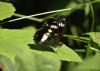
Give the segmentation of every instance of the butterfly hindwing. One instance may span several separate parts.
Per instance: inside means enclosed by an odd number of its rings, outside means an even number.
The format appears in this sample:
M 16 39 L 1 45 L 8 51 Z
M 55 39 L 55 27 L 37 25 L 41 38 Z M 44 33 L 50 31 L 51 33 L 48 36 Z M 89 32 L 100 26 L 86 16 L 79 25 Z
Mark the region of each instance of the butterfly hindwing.
M 62 16 L 58 17 L 57 21 L 56 19 L 58 26 L 58 28 L 56 32 L 55 33 L 55 40 L 58 42 L 56 43 L 60 43 L 62 41 L 63 35 L 63 29 L 65 25 L 66 19 L 67 18 L 63 15 L 60 15 Z

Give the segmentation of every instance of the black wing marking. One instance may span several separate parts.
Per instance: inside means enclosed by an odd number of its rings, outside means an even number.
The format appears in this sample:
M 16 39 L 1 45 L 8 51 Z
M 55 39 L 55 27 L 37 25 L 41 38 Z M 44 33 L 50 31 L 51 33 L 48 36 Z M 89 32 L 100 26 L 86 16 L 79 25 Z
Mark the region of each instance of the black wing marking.
M 48 28 L 46 27 L 44 27 L 40 29 L 34 34 L 34 39 L 32 40 L 35 40 L 35 43 L 39 43 L 41 40 L 44 34 L 47 32 Z
M 51 18 L 47 20 L 44 24 L 34 35 L 34 36 L 35 43 L 40 43 L 41 45 L 41 43 L 46 41 L 51 35 L 51 34 L 53 31 L 50 27 L 51 25 L 56 24 L 55 21 L 57 21 L 53 18 Z
M 58 43 L 62 41 L 63 35 L 63 29 L 65 25 L 66 19 L 67 18 L 63 15 L 59 17 L 58 17 L 57 21 L 56 19 L 58 26 L 57 32 L 56 30 L 54 37 L 56 38 L 54 39 L 58 41 L 55 41 Z
M 49 18 L 46 22 L 45 22 L 43 26 L 49 26 L 49 27 L 54 24 L 55 24 L 56 20 L 54 17 Z
M 53 18 L 48 19 L 40 29 L 35 33 L 34 37 L 35 43 L 40 43 L 40 44 L 44 42 L 48 39 L 52 39 L 53 38 L 58 44 L 61 40 L 63 35 L 63 28 L 65 25 L 66 17 L 63 15 L 61 16 L 56 19 L 52 17 Z
M 62 33 L 63 31 L 64 26 L 65 27 L 66 20 L 66 16 L 63 15 L 59 17 L 58 16 L 57 23 L 59 27 L 59 33 Z

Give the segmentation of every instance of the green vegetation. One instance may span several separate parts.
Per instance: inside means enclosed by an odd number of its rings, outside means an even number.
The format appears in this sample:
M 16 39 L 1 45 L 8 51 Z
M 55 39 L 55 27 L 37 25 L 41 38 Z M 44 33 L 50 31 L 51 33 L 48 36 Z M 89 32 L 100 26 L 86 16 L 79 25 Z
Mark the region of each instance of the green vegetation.
M 24 3 L 28 5 L 27 8 L 23 9 L 20 4 L 20 0 L 18 3 L 18 0 L 13 1 L 13 2 L 9 0 L 1 0 L 0 3 L 0 71 L 100 71 L 100 24 L 99 25 L 100 20 L 100 16 L 98 16 L 100 11 L 100 0 L 88 0 L 85 2 L 82 0 L 77 0 L 73 1 L 67 0 L 61 0 L 63 1 L 58 0 L 58 2 L 57 4 L 57 0 L 53 1 L 48 0 L 47 2 L 46 0 L 44 1 L 48 3 L 45 10 L 42 6 L 43 4 L 41 3 L 39 7 L 33 7 L 32 6 L 34 6 L 30 4 L 31 2 L 27 3 L 29 1 L 27 1 Z M 37 45 L 34 41 L 33 37 L 38 28 L 43 24 L 43 22 L 53 16 L 53 17 L 57 17 L 63 14 L 67 17 L 66 25 L 64 28 L 64 32 L 63 37 L 64 39 L 61 46 L 57 46 L 45 45 L 46 44 L 41 45 Z M 30 9 L 31 6 L 33 9 L 33 10 L 31 10 Z M 28 14 L 27 12 L 25 16 L 25 12 L 28 11 Z M 21 3 L 25 8 L 24 4 Z M 33 2 L 36 2 L 34 1 L 36 0 L 32 1 Z M 24 0 L 21 1 L 24 2 Z M 43 8 L 43 10 L 40 9 Z M 37 9 L 34 11 L 33 11 L 35 9 Z M 38 10 L 37 13 L 36 10 L 37 10 Z M 31 15 L 29 14 L 32 13 Z

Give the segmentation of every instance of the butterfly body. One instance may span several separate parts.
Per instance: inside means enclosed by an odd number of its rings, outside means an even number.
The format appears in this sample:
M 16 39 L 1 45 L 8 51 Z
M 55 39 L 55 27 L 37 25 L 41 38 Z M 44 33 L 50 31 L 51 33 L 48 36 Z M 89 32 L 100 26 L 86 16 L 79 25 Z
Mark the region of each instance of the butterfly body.
M 63 15 L 57 18 L 58 19 L 52 18 L 48 19 L 40 29 L 35 33 L 34 37 L 35 43 L 37 43 L 41 44 L 48 41 L 53 39 L 55 43 L 56 41 L 58 43 L 62 40 L 63 34 L 63 29 L 65 25 L 66 17 Z

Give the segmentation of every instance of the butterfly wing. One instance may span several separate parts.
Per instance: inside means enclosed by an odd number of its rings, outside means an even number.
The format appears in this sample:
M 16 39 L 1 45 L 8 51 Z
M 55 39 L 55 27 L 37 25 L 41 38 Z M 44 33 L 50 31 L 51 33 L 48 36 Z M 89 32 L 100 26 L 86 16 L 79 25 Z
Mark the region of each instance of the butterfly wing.
M 61 41 L 63 34 L 63 28 L 65 25 L 66 17 L 63 15 L 58 18 L 57 19 L 53 18 L 48 19 L 41 28 L 42 29 L 40 29 L 35 33 L 34 37 L 35 43 L 39 43 L 40 44 L 46 41 L 47 39 L 51 40 L 52 39 L 55 41 L 53 42 L 59 43 Z
M 51 18 L 47 20 L 41 28 L 42 29 L 40 29 L 35 33 L 34 37 L 35 43 L 40 43 L 40 44 L 46 41 L 51 35 L 52 32 L 53 34 L 53 31 L 50 26 L 53 24 L 56 24 L 54 23 L 55 19 L 53 18 Z
M 56 19 L 58 26 L 58 28 L 55 34 L 55 40 L 57 40 L 57 43 L 61 42 L 63 37 L 63 29 L 65 25 L 66 19 L 67 18 L 63 15 L 59 16 L 61 17 L 58 17 L 57 21 Z
M 64 26 L 65 27 L 66 20 L 66 16 L 62 15 L 59 17 L 58 16 L 57 23 L 59 27 L 59 33 L 62 33 L 63 31 Z

